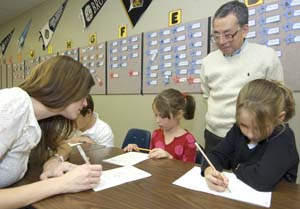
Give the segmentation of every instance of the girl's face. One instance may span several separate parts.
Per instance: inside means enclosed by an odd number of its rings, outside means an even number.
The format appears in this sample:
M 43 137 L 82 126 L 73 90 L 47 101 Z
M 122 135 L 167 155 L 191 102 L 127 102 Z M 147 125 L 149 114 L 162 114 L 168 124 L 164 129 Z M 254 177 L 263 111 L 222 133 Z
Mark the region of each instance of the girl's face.
M 175 119 L 171 113 L 171 115 L 170 119 L 166 117 L 161 117 L 160 111 L 159 113 L 156 109 L 157 108 L 153 108 L 153 111 L 155 116 L 155 120 L 159 128 L 163 129 L 164 130 L 169 130 L 173 128 L 178 126 L 179 122 L 179 121 L 176 117 Z
M 77 101 L 72 103 L 65 108 L 62 112 L 61 115 L 68 119 L 73 120 L 75 120 L 78 116 L 83 107 L 87 106 L 87 102 L 86 97 L 83 98 Z
M 256 123 L 255 124 L 255 119 L 253 115 L 248 112 L 247 110 L 241 110 L 239 114 L 239 124 L 241 132 L 253 143 L 257 143 L 265 139 L 261 135 L 259 129 Z M 267 135 L 270 136 L 273 131 L 274 127 L 270 124 L 266 124 Z

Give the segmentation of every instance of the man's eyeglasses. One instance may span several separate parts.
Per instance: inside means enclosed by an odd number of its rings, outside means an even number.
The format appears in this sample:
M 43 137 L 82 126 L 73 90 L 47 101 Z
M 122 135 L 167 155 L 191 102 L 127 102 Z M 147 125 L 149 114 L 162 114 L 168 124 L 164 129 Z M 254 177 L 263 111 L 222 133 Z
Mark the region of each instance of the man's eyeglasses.
M 211 36 L 210 37 L 212 42 L 219 42 L 222 36 L 223 36 L 224 39 L 228 41 L 232 41 L 236 35 L 240 30 L 240 28 L 235 31 L 237 32 L 231 33 L 215 33 L 211 34 Z

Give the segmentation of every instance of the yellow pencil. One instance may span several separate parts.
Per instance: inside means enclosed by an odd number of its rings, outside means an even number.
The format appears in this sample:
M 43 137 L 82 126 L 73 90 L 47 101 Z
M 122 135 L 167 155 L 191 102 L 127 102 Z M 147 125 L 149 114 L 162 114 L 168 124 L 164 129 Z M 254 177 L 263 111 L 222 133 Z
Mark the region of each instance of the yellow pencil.
M 212 166 L 212 169 L 216 171 L 216 169 L 209 159 L 205 153 L 197 143 L 196 141 L 195 144 L 197 148 L 201 153 L 202 155 L 208 163 L 211 168 Z M 225 188 L 230 192 L 232 191 L 228 188 L 230 187 Z
M 143 148 L 139 148 L 138 147 L 139 151 L 143 151 L 150 152 L 150 149 Z

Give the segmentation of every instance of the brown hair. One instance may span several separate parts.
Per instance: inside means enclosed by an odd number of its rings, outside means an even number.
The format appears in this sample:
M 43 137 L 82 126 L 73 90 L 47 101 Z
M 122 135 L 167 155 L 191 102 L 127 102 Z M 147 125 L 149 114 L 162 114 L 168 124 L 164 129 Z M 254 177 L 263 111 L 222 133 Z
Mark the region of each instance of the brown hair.
M 30 74 L 19 86 L 21 88 L 25 91 L 32 97 L 47 107 L 60 110 L 63 109 L 72 103 L 78 101 L 87 96 L 94 83 L 93 79 L 88 70 L 82 64 L 70 57 L 66 56 L 57 56 L 49 59 L 38 65 Z M 39 151 L 40 157 L 45 157 L 45 152 L 47 148 L 55 151 L 60 141 L 68 137 L 75 127 L 75 123 L 68 119 L 60 115 L 40 120 L 39 119 L 39 124 L 42 130 L 42 136 L 39 145 Z
M 250 82 L 243 87 L 240 92 L 238 96 L 236 107 L 236 118 L 238 125 L 240 120 L 239 116 L 241 111 L 245 110 L 252 114 L 257 127 L 260 134 L 263 138 L 267 138 L 267 129 L 266 125 L 271 124 L 275 127 L 289 120 L 294 116 L 295 112 L 295 101 L 292 94 L 291 90 L 279 82 L 277 81 L 270 81 L 263 79 L 258 79 Z M 279 119 L 280 114 L 283 110 L 285 113 L 285 117 L 282 123 Z
M 162 117 L 166 117 L 170 119 L 171 115 L 176 116 L 179 112 L 181 109 L 184 113 L 184 118 L 188 120 L 193 119 L 195 110 L 195 101 L 193 96 L 186 94 L 184 94 L 179 91 L 175 89 L 170 88 L 163 91 L 158 95 L 155 98 L 152 105 L 154 107 L 159 111 Z
M 89 111 L 89 109 L 92 113 L 94 110 L 94 103 L 92 98 L 91 95 L 87 95 L 86 99 L 87 101 L 87 106 L 83 107 L 81 111 L 80 112 L 80 113 L 84 118 L 86 115 Z

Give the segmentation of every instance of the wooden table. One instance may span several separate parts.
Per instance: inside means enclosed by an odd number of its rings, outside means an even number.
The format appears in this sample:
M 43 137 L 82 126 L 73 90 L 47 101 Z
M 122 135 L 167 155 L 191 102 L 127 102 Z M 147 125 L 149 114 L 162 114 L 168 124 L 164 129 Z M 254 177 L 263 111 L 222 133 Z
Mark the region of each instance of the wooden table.
M 68 208 L 73 209 L 101 208 L 110 209 L 173 209 L 191 209 L 195 208 L 200 209 L 244 209 L 264 208 L 257 206 L 201 192 L 190 190 L 171 184 L 177 179 L 183 175 L 195 165 L 192 163 L 184 163 L 180 161 L 167 159 L 153 160 L 149 159 L 140 163 L 135 166 L 152 174 L 152 176 L 147 178 L 131 182 L 101 191 L 95 192 L 91 190 L 74 194 L 70 194 L 58 195 L 33 204 L 32 207 L 39 209 L 64 209 Z M 271 209 L 300 209 L 300 185 L 285 183 L 283 182 L 278 185 L 276 189 L 272 194 Z M 120 148 L 101 148 L 93 146 L 86 149 L 86 153 L 90 158 L 92 163 L 101 163 L 103 166 L 103 170 L 106 170 L 118 167 L 118 166 L 102 162 L 102 159 L 108 158 L 123 153 Z M 31 182 L 38 179 L 40 169 L 30 169 L 22 182 Z M 70 161 L 77 164 L 83 164 L 84 162 L 78 153 L 73 153 L 70 158 Z

